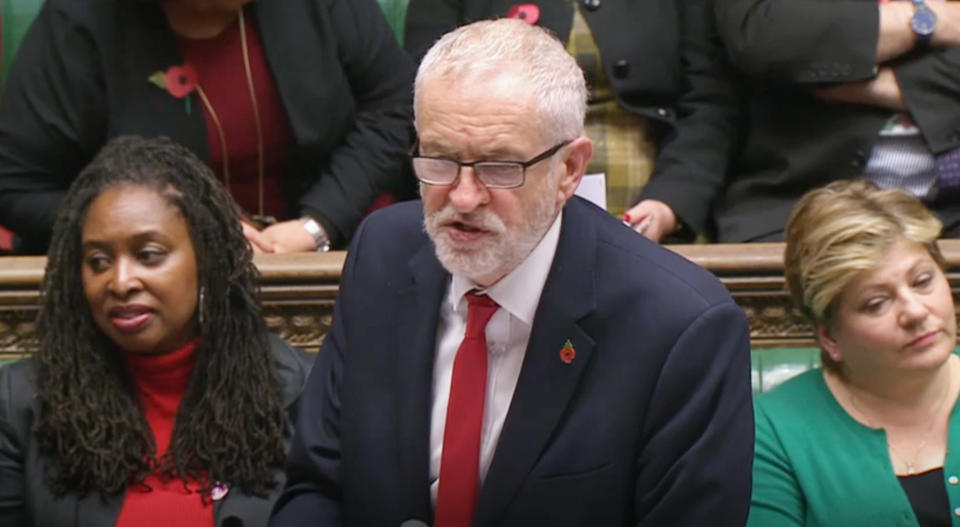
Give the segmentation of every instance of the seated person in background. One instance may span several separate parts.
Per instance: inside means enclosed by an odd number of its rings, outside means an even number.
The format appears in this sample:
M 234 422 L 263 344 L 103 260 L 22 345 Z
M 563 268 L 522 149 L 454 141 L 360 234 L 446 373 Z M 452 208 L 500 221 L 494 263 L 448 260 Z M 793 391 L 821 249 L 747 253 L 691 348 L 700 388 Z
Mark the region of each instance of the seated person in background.
M 850 0 L 714 0 L 719 29 L 725 46 L 746 82 L 746 128 L 740 153 L 733 159 L 725 188 L 700 200 L 667 202 L 681 218 L 692 211 L 712 209 L 718 242 L 782 241 L 788 213 L 802 194 L 836 180 L 866 178 L 885 188 L 896 187 L 922 199 L 944 222 L 944 236 L 960 236 L 960 74 L 960 2 Z
M 957 335 L 953 297 L 943 270 L 944 262 L 936 243 L 942 225 L 920 201 L 897 189 L 881 190 L 868 181 L 842 181 L 809 193 L 800 200 L 787 226 L 786 275 L 792 299 L 814 324 L 822 352 L 823 370 L 810 370 L 758 398 L 756 405 L 757 437 L 752 505 L 748 524 L 755 527 L 868 525 L 873 526 L 948 526 L 960 502 L 956 489 L 960 472 L 960 410 L 955 406 L 960 388 L 960 362 L 954 351 Z
M 577 63 L 547 30 L 504 18 L 463 26 L 442 38 L 422 60 L 415 87 L 415 114 L 420 143 L 413 160 L 423 199 L 376 212 L 360 228 L 349 253 L 332 327 L 307 385 L 287 466 L 288 482 L 270 523 L 278 527 L 317 525 L 433 525 L 438 527 L 489 526 L 739 525 L 748 512 L 753 434 L 750 393 L 748 332 L 743 314 L 713 275 L 632 232 L 608 213 L 573 195 L 590 157 L 592 142 L 582 133 L 587 91 Z
M 257 273 L 250 248 L 233 218 L 233 201 L 209 171 L 190 151 L 167 140 L 126 136 L 113 139 L 71 185 L 53 233 L 37 324 L 40 346 L 36 356 L 0 369 L 0 525 L 62 526 L 67 525 L 189 525 L 194 526 L 263 525 L 283 483 L 282 467 L 294 404 L 309 371 L 305 354 L 268 335 L 257 298 Z
M 679 199 L 698 199 L 698 195 L 718 192 L 711 186 L 721 186 L 727 163 L 738 137 L 738 97 L 727 73 L 723 49 L 717 44 L 710 0 L 619 2 L 544 0 L 519 5 L 515 1 L 460 0 L 411 0 L 406 21 L 405 46 L 418 62 L 437 39 L 457 26 L 480 19 L 509 16 L 550 29 L 559 37 L 584 72 L 589 90 L 585 128 L 595 147 L 586 174 L 606 173 L 608 211 L 620 217 L 635 204 L 640 190 L 652 176 L 647 196 L 663 200 L 675 186 L 663 187 L 659 180 L 668 180 L 685 189 Z M 651 201 L 631 210 L 626 220 L 649 237 L 659 240 L 661 236 L 675 233 L 683 238 L 694 233 L 689 229 L 677 231 L 679 224 L 669 206 Z M 696 224 L 704 223 L 709 212 L 706 207 L 702 213 L 683 220 Z
M 43 252 L 65 189 L 106 141 L 119 134 L 166 135 L 189 148 L 211 165 L 243 210 L 244 232 L 257 252 L 307 251 L 346 244 L 364 215 L 386 191 L 402 200 L 415 194 L 404 156 L 412 141 L 411 104 L 412 64 L 398 45 L 375 0 L 166 0 L 144 1 L 48 0 L 23 41 L 0 102 L 0 223 L 20 235 L 22 252 Z

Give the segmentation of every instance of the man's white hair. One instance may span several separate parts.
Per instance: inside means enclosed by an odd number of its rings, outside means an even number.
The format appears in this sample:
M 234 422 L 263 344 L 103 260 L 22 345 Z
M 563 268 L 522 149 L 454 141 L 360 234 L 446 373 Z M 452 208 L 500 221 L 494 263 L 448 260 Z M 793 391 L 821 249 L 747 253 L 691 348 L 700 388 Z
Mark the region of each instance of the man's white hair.
M 455 78 L 469 83 L 472 74 L 487 74 L 505 72 L 523 75 L 538 104 L 539 127 L 545 139 L 555 142 L 572 139 L 582 135 L 587 99 L 587 89 L 582 71 L 557 38 L 545 29 L 514 19 L 499 19 L 475 22 L 461 27 L 445 35 L 434 44 L 422 60 L 415 81 L 415 108 L 419 108 L 424 82 L 429 78 Z

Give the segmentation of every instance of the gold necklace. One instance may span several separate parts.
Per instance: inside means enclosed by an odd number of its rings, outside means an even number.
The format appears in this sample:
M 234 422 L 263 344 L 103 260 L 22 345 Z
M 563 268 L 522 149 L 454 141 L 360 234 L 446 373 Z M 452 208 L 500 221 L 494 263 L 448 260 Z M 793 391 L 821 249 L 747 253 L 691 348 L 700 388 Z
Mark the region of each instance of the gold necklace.
M 264 217 L 264 162 L 262 128 L 260 118 L 260 114 L 253 84 L 245 27 L 244 15 L 242 7 L 239 11 L 239 27 L 246 80 L 252 105 L 257 139 L 258 181 L 258 213 L 259 217 Z M 204 106 L 209 113 L 217 131 L 223 162 L 223 172 L 225 185 L 230 191 L 229 154 L 226 143 L 224 130 L 216 112 L 199 82 L 194 86 Z
M 937 423 L 937 419 L 951 390 L 953 383 L 953 368 L 948 365 L 950 369 L 948 373 L 949 377 L 946 385 L 934 411 L 933 417 L 930 424 L 924 433 L 918 445 L 914 451 L 912 459 L 908 460 L 904 457 L 891 445 L 889 432 L 887 433 L 886 428 L 874 426 L 873 422 L 861 408 L 858 403 L 854 391 L 849 387 L 847 387 L 848 398 L 852 406 L 863 419 L 870 428 L 883 428 L 885 432 L 888 449 L 898 460 L 906 466 L 907 474 L 913 476 L 916 472 L 916 463 L 928 441 Z

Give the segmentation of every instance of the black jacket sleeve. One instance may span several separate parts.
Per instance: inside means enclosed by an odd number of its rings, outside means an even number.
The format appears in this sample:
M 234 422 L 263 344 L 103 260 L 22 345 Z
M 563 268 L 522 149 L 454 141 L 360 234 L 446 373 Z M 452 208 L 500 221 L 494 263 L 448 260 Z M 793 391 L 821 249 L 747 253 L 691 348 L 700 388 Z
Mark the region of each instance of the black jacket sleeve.
M 321 220 L 335 245 L 349 239 L 381 191 L 405 187 L 403 179 L 413 177 L 405 170 L 407 150 L 413 143 L 412 105 L 413 65 L 398 43 L 377 4 L 372 0 L 335 0 L 331 6 L 331 24 L 356 107 L 353 127 L 332 152 L 326 165 L 319 170 L 319 176 L 300 199 L 301 210 Z
M 25 470 L 25 459 L 28 455 L 28 435 L 34 422 L 34 405 L 35 389 L 31 380 L 33 369 L 30 361 L 22 361 L 5 365 L 0 372 L 0 526 L 17 526 L 25 524 L 27 497 L 31 477 Z
M 717 23 L 725 45 L 735 65 L 753 80 L 776 84 L 849 82 L 869 79 L 874 76 L 879 27 L 879 11 L 875 0 L 847 0 L 828 2 L 817 0 L 716 0 Z
M 929 50 L 922 53 L 908 56 L 894 65 L 895 74 L 904 100 L 911 116 L 918 126 L 926 142 L 934 153 L 940 153 L 960 147 L 960 106 L 957 102 L 960 97 L 960 47 L 953 47 L 943 50 Z
M 45 248 L 66 187 L 103 142 L 107 112 L 102 71 L 95 39 L 77 24 L 63 0 L 47 1 L 25 37 L 10 71 L 0 103 L 0 223 L 14 231 L 31 247 Z
M 667 203 L 682 222 L 696 232 L 706 232 L 711 205 L 722 192 L 727 165 L 737 146 L 740 132 L 741 104 L 737 81 L 723 51 L 713 18 L 713 0 L 685 0 L 678 4 L 683 35 L 681 43 L 684 84 L 677 103 L 678 119 L 674 130 L 663 141 L 651 179 L 640 195 L 640 199 L 656 199 Z

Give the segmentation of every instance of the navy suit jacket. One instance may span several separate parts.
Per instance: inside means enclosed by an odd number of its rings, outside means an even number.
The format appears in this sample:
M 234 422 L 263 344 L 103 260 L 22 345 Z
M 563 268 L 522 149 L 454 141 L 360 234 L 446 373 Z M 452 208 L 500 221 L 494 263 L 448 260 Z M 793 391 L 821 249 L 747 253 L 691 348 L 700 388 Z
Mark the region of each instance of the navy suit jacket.
M 753 440 L 748 331 L 742 312 L 713 275 L 629 230 L 603 211 L 576 197 L 565 206 L 558 248 L 537 309 L 519 379 L 489 471 L 481 488 L 473 525 L 743 525 L 750 501 Z M 431 524 L 433 515 L 429 494 L 428 465 L 432 375 L 439 310 L 449 279 L 423 230 L 420 203 L 408 201 L 372 215 L 358 231 L 344 271 L 332 328 L 307 383 L 287 466 L 287 486 L 275 508 L 271 526 L 348 525 L 390 526 L 412 519 Z M 575 360 L 566 364 L 558 355 L 568 338 L 575 348 Z

